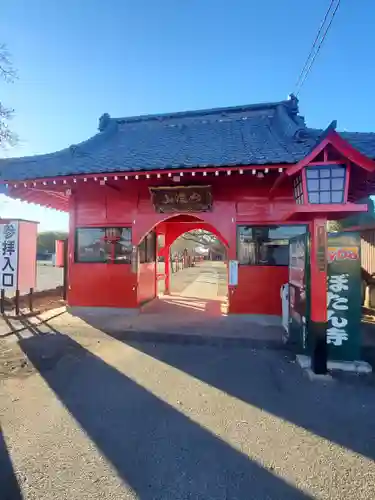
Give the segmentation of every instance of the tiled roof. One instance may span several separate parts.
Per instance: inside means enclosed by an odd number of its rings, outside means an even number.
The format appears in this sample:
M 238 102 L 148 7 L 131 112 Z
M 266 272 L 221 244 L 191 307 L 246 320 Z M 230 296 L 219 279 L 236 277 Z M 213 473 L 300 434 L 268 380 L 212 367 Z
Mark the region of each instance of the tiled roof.
M 316 141 L 319 131 L 306 128 L 303 117 L 298 114 L 298 101 L 293 97 L 287 101 L 234 107 L 115 119 L 106 114 L 101 117 L 99 124 L 99 133 L 87 141 L 55 153 L 30 157 L 4 159 L 0 160 L 0 180 L 23 180 L 37 178 L 100 173 L 189 168 L 211 166 L 215 167 L 240 165 L 285 164 L 296 163 L 308 153 Z M 343 133 L 344 137 L 362 152 L 375 159 L 375 134 Z
M 375 159 L 375 133 L 343 132 L 339 132 L 342 138 L 349 142 L 352 146 L 365 155 L 372 159 Z

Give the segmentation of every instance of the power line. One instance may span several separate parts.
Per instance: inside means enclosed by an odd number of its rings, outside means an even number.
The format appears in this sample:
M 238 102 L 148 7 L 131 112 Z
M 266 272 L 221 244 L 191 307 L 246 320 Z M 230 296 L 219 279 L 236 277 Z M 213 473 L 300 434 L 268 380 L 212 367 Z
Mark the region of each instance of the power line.
M 318 31 L 305 63 L 295 85 L 295 95 L 298 95 L 311 70 L 317 56 L 321 48 L 323 43 L 327 36 L 328 32 L 331 27 L 333 20 L 337 12 L 341 2 L 341 0 L 330 0 L 330 4 L 322 21 Z M 332 9 L 336 1 L 337 1 L 336 6 L 332 12 Z M 326 24 L 326 27 L 322 35 L 321 35 L 323 28 Z M 327 25 L 327 23 L 329 17 L 329 21 Z
M 303 78 L 296 93 L 297 96 L 299 93 L 307 77 L 310 72 L 316 58 L 326 37 L 329 30 L 331 26 L 336 13 L 340 5 L 341 0 L 338 0 L 338 2 L 333 12 L 332 16 L 322 37 L 313 57 L 310 62 L 309 66 L 307 68 Z
M 308 65 L 310 58 L 311 58 L 323 28 L 325 24 L 329 14 L 336 0 L 331 0 L 328 10 L 327 10 L 323 19 L 321 23 L 317 34 L 314 41 L 307 58 L 303 67 L 299 75 L 294 88 L 298 88 L 299 84 Z

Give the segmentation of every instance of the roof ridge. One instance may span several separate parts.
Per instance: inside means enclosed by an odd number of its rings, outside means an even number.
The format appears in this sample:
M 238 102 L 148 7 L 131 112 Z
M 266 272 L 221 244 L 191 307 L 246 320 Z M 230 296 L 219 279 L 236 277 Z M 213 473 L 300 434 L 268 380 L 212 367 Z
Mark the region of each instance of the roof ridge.
M 360 135 L 371 135 L 375 136 L 375 132 L 369 131 L 356 131 L 342 130 L 338 130 L 340 131 L 336 131 L 340 134 Z
M 293 96 L 286 100 L 271 102 L 264 102 L 252 104 L 211 108 L 206 108 L 198 110 L 191 110 L 175 112 L 150 114 L 135 116 L 112 118 L 108 113 L 104 113 L 99 119 L 99 130 L 102 131 L 111 123 L 121 124 L 128 123 L 134 123 L 148 121 L 160 121 L 168 119 L 179 118 L 201 117 L 218 114 L 229 113 L 237 113 L 260 110 L 275 109 L 281 106 L 288 108 L 291 114 L 298 114 L 298 99 Z

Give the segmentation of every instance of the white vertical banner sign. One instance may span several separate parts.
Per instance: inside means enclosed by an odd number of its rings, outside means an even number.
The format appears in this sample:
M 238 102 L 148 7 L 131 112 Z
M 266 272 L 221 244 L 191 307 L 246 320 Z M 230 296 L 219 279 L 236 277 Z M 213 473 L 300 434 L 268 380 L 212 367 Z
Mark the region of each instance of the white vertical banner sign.
M 18 221 L 8 221 L 10 222 L 0 224 L 0 271 L 1 275 L 0 282 L 0 288 L 6 290 L 13 289 L 17 289 L 18 267 L 18 246 L 19 226 Z
M 229 286 L 237 286 L 238 284 L 238 261 L 236 260 L 230 260 L 229 263 L 229 278 L 228 282 Z

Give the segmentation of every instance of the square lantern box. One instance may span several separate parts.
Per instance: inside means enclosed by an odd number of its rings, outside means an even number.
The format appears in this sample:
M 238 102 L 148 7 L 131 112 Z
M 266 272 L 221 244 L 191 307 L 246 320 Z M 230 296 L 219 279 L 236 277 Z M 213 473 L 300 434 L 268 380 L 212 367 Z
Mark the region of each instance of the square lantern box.
M 22 293 L 28 292 L 36 286 L 36 260 L 37 238 L 37 222 L 18 219 L 0 219 L 0 289 L 9 292 L 18 290 Z
M 347 202 L 345 198 L 347 178 L 345 165 L 321 165 L 317 166 L 313 165 L 305 168 L 302 173 L 295 177 L 293 184 L 294 197 L 297 204 L 302 205 L 306 203 L 311 204 L 342 204 Z M 304 189 L 304 183 L 306 187 Z
M 312 204 L 324 204 L 343 203 L 347 200 L 344 200 L 346 174 L 346 170 L 345 166 L 337 165 L 328 165 L 326 166 L 311 166 L 306 169 L 307 190 L 308 196 L 308 202 Z

